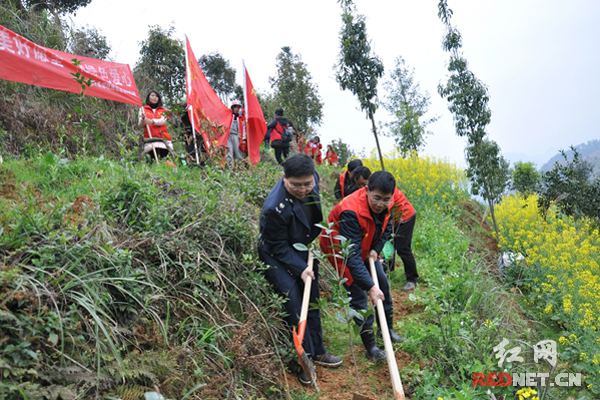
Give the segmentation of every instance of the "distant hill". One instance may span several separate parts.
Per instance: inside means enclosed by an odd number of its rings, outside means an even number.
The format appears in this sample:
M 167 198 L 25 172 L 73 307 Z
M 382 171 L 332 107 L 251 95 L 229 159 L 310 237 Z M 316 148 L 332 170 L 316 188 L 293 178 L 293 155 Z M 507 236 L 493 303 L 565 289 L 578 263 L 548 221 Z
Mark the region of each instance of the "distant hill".
M 592 140 L 585 143 L 574 146 L 580 155 L 581 159 L 589 162 L 593 167 L 593 173 L 600 176 L 600 140 Z M 541 171 L 549 171 L 557 161 L 564 162 L 564 159 L 560 151 L 541 167 Z M 573 151 L 570 149 L 565 149 L 569 160 L 573 155 Z

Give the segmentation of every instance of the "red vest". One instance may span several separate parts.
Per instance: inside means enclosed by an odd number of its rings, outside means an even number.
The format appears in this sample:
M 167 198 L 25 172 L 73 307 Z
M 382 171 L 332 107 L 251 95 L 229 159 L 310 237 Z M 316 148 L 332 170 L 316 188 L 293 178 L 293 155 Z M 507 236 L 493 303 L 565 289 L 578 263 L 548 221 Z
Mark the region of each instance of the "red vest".
M 336 153 L 329 150 L 327 150 L 326 154 L 326 158 L 330 166 L 331 165 L 335 165 L 338 161 L 338 157 Z
M 153 125 L 151 124 L 144 126 L 144 132 L 143 137 L 146 138 L 154 137 L 155 138 L 161 138 L 170 141 L 172 140 L 172 136 L 168 133 L 166 125 Z M 158 119 L 162 117 L 168 110 L 163 107 L 157 107 L 155 111 L 148 105 L 143 107 L 147 119 Z M 149 134 L 148 129 L 151 131 L 151 137 Z
M 342 258 L 333 256 L 334 251 L 339 256 L 340 241 L 334 237 L 339 236 L 339 223 L 342 212 L 350 210 L 356 213 L 362 233 L 361 252 L 362 261 L 366 260 L 370 252 L 372 243 L 377 241 L 380 237 L 374 238 L 375 230 L 375 222 L 372 217 L 368 203 L 367 194 L 367 188 L 362 188 L 348 196 L 343 198 L 334 208 L 331 212 L 328 218 L 328 226 L 333 223 L 332 227 L 323 231 L 319 238 L 319 245 L 324 254 L 329 255 L 328 259 L 342 277 L 347 278 L 347 285 L 352 284 L 353 279 Z M 380 235 L 383 234 L 390 218 L 390 213 L 388 212 L 384 219 Z M 326 230 L 331 230 L 330 234 Z
M 393 195 L 392 202 L 389 209 L 390 213 L 394 216 L 394 221 L 398 222 L 402 221 L 402 222 L 406 221 L 412 217 L 416 212 L 414 208 L 411 204 L 406 197 L 403 192 L 396 188 Z
M 346 197 L 345 190 L 345 180 L 347 175 L 348 177 L 348 172 L 346 171 L 341 175 L 339 179 L 340 181 L 340 186 L 342 198 L 344 198 Z
M 282 138 L 283 131 L 284 127 L 283 126 L 279 120 L 277 120 L 277 122 L 275 126 L 271 131 L 270 136 L 270 142 L 272 142 L 276 140 L 281 140 Z

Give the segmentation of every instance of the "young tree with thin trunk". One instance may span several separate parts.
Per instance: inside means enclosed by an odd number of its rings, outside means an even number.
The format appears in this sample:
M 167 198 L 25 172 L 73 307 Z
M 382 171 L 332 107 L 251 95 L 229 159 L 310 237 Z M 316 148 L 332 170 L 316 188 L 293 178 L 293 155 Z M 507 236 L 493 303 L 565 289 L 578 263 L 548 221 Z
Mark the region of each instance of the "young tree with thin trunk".
M 391 131 L 389 135 L 395 138 L 396 144 L 402 155 L 415 154 L 425 145 L 425 135 L 429 133 L 426 126 L 436 121 L 439 117 L 424 118 L 430 104 L 430 97 L 429 92 L 421 93 L 420 83 L 414 81 L 414 69 L 409 69 L 402 57 L 398 57 L 394 68 L 391 72 L 391 80 L 384 82 L 384 87 L 388 93 L 385 102 L 381 105 L 393 115 L 394 120 L 386 124 Z
M 340 34 L 341 49 L 337 66 L 336 79 L 342 90 L 349 90 L 358 97 L 361 110 L 365 111 L 372 124 L 372 131 L 374 135 L 381 164 L 381 169 L 385 171 L 374 115 L 378 107 L 377 100 L 377 89 L 378 79 L 384 75 L 384 67 L 382 62 L 376 55 L 372 53 L 366 30 L 365 16 L 356 13 L 356 8 L 351 1 L 342 1 L 342 18 L 343 24 Z
M 448 8 L 447 0 L 440 0 L 438 7 L 438 16 L 446 27 L 446 35 L 443 42 L 443 48 L 451 54 L 448 68 L 450 75 L 446 84 L 438 86 L 438 93 L 449 101 L 449 110 L 453 113 L 457 136 L 466 137 L 468 142 L 466 152 L 468 167 L 467 173 L 472 184 L 471 190 L 474 195 L 481 194 L 488 203 L 496 235 L 499 235 L 494 209 L 508 183 L 509 177 L 509 163 L 501 156 L 499 146 L 493 141 L 486 139 L 486 128 L 491 119 L 491 111 L 488 106 L 489 98 L 487 87 L 468 68 L 467 62 L 460 51 L 462 44 L 462 37 L 460 33 L 450 22 L 452 15 L 452 10 Z

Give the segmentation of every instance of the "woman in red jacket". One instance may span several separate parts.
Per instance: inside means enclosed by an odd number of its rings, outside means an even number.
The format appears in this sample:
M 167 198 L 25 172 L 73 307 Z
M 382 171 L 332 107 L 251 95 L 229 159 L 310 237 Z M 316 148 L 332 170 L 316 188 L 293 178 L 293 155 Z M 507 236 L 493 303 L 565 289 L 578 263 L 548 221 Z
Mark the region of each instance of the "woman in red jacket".
M 146 100 L 146 105 L 139 110 L 138 119 L 138 126 L 144 129 L 143 134 L 143 139 L 158 138 L 165 140 L 145 144 L 143 154 L 149 153 L 154 158 L 154 151 L 161 158 L 166 157 L 169 153 L 169 149 L 173 152 L 172 137 L 167 131 L 166 122 L 166 115 L 168 111 L 163 105 L 161 96 L 157 90 L 151 90 L 148 94 Z
M 332 143 L 327 146 L 326 158 L 328 165 L 333 166 L 338 166 L 339 159 L 337 153 L 335 152 Z

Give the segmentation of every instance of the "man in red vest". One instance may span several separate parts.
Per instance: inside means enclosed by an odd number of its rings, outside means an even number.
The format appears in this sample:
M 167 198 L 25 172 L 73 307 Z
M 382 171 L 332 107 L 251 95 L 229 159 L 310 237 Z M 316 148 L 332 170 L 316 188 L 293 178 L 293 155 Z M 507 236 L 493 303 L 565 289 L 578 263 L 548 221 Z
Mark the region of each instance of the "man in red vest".
M 411 246 L 416 217 L 416 210 L 408 200 L 402 191 L 396 188 L 393 197 L 393 202 L 390 211 L 392 211 L 392 219 L 394 247 L 403 262 L 407 282 L 402 291 L 410 291 L 416 288 L 419 275 L 418 275 L 416 262 Z M 390 265 L 390 270 L 395 269 L 395 263 L 393 259 Z
M 336 183 L 334 190 L 335 197 L 338 199 L 341 199 L 347 196 L 357 190 L 358 188 L 353 178 L 353 171 L 358 167 L 363 165 L 361 159 L 356 159 L 350 161 L 347 165 L 347 171 L 340 176 Z
M 360 189 L 346 197 L 335 206 L 328 218 L 329 228 L 323 230 L 319 240 L 320 247 L 325 254 L 329 255 L 328 259 L 342 277 L 347 279 L 345 285 L 351 299 L 350 306 L 356 310 L 368 310 L 368 297 L 375 304 L 380 298 L 383 303 L 392 343 L 404 340 L 393 331 L 393 306 L 388 279 L 379 260 L 379 255 L 391 232 L 389 207 L 392 201 L 392 196 L 396 187 L 393 175 L 384 171 L 376 171 L 369 179 L 367 187 Z M 385 352 L 377 347 L 373 327 L 374 318 L 372 313 L 365 319 L 355 317 L 355 322 L 361 326 L 360 334 L 369 359 L 373 361 L 380 361 L 386 358 Z M 374 259 L 380 288 L 376 287 L 370 273 L 369 259 Z M 351 245 L 348 254 L 344 255 L 343 242 L 339 240 L 339 236 L 346 238 Z

